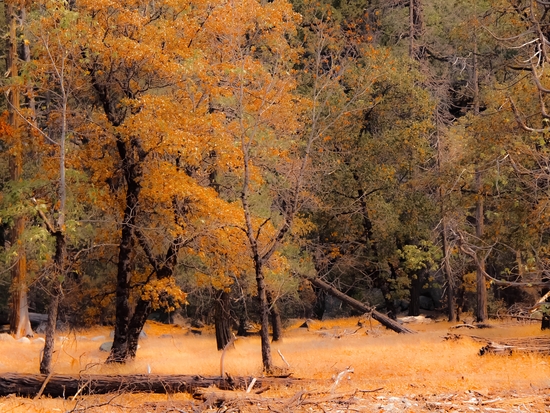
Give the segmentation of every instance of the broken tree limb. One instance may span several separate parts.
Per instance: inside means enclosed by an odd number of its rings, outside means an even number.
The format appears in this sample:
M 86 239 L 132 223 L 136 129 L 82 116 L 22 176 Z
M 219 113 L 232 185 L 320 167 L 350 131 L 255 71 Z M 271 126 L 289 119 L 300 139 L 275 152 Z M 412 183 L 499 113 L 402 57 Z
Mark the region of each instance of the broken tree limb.
M 352 298 L 326 283 L 317 278 L 307 278 L 314 285 L 322 289 L 331 295 L 339 299 L 353 308 L 360 311 L 371 314 L 374 319 L 386 327 L 398 333 L 404 333 L 409 334 L 416 333 L 416 331 L 407 328 L 371 307 Z
M 489 354 L 494 354 L 509 355 L 513 353 L 535 353 L 545 355 L 550 355 L 550 337 L 546 336 L 539 336 L 537 337 L 513 338 L 502 338 L 497 342 L 493 341 L 489 341 L 487 345 L 481 348 L 479 353 L 480 355 Z
M 216 404 L 223 403 L 236 400 L 250 402 L 254 403 L 255 402 L 265 400 L 265 398 L 260 395 L 252 393 L 248 393 L 241 391 L 237 391 L 221 390 L 209 388 L 199 388 L 192 394 L 195 399 L 207 400 L 211 402 Z
M 222 390 L 247 389 L 248 385 L 253 379 L 252 377 L 233 377 L 226 379 L 217 376 L 177 375 L 86 375 L 79 376 L 62 375 L 52 375 L 46 385 L 42 393 L 51 397 L 69 397 L 78 394 L 102 394 L 118 392 L 124 392 L 175 393 L 193 393 L 196 389 L 215 386 Z M 8 373 L 0 376 L 0 397 L 12 394 L 23 396 L 33 396 L 37 394 L 48 377 L 47 375 L 35 374 L 22 374 Z M 264 386 L 271 385 L 286 386 L 306 383 L 308 380 L 293 378 L 266 377 L 256 379 L 256 386 Z

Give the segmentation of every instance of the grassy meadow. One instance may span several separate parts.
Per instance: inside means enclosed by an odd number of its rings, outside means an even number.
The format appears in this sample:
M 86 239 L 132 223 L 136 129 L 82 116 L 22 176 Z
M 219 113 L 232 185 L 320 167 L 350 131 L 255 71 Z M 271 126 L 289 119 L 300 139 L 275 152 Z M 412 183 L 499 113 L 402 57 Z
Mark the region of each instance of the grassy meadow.
M 477 355 L 482 344 L 471 339 L 445 340 L 446 333 L 496 338 L 505 337 L 525 337 L 541 335 L 540 324 L 528 324 L 493 322 L 494 328 L 473 330 L 465 329 L 449 330 L 452 325 L 446 322 L 414 323 L 408 325 L 419 334 L 400 335 L 386 329 L 374 322 L 359 329 L 356 318 L 314 322 L 309 330 L 298 327 L 302 323 L 297 321 L 287 329 L 283 343 L 273 343 L 273 359 L 279 367 L 286 367 L 285 359 L 294 377 L 318 379 L 315 390 L 329 389 L 338 373 L 349 368 L 354 370 L 338 384 L 338 391 L 375 390 L 377 394 L 393 395 L 434 394 L 474 391 L 486 394 L 530 393 L 550 388 L 550 357 L 532 354 L 515 354 L 511 356 Z M 123 366 L 104 365 L 108 353 L 98 350 L 101 343 L 109 340 L 109 328 L 97 328 L 65 334 L 63 339 L 58 340 L 54 360 L 54 371 L 60 374 L 96 373 L 101 374 L 179 374 L 220 375 L 220 352 L 216 351 L 214 332 L 206 328 L 201 335 L 194 335 L 186 328 L 153 323 L 146 324 L 147 337 L 141 340 L 136 360 Z M 88 396 L 95 399 L 90 405 L 96 406 L 107 403 L 101 407 L 82 410 L 82 401 L 43 398 L 37 400 L 15 397 L 0 398 L 0 412 L 126 411 L 129 406 L 136 408 L 146 401 L 162 399 L 187 399 L 189 395 L 141 395 L 120 395 L 113 401 L 107 396 Z M 261 376 L 261 358 L 259 337 L 239 338 L 225 356 L 224 370 L 233 376 Z M 0 342 L 0 372 L 37 373 L 42 343 Z M 296 389 L 272 389 L 265 393 L 266 397 L 290 397 Z

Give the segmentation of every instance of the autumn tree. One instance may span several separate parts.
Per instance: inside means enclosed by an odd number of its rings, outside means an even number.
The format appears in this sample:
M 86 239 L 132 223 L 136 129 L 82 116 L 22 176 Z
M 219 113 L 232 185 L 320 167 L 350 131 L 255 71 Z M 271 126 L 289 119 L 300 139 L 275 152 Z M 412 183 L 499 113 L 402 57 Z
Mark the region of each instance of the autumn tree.
M 20 184 L 23 179 L 23 162 L 24 154 L 23 137 L 24 131 L 22 127 L 21 116 L 22 82 L 20 82 L 20 37 L 19 21 L 27 6 L 26 2 L 6 1 L 4 7 L 6 22 L 9 29 L 6 56 L 6 67 L 9 81 L 6 90 L 6 95 L 8 103 L 9 122 L 10 130 L 4 129 L 4 133 L 9 133 L 4 139 L 11 147 L 10 162 L 10 168 L 11 181 L 16 185 Z M 13 250 L 13 263 L 10 263 L 12 277 L 11 284 L 11 299 L 10 330 L 16 337 L 33 335 L 28 314 L 27 285 L 27 259 L 25 249 L 24 235 L 26 218 L 20 207 L 19 212 L 13 218 L 13 223 L 10 237 Z

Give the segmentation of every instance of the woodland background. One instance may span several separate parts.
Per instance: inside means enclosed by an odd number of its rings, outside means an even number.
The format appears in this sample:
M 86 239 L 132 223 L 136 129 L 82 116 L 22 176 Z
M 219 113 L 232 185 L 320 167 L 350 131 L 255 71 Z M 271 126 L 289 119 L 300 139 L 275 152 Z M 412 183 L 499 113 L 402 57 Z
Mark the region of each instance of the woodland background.
M 168 321 L 176 314 L 216 325 L 219 349 L 230 341 L 230 327 L 244 333 L 250 320 L 261 324 L 263 368 L 271 368 L 268 327 L 271 320 L 276 341 L 281 319 L 347 315 L 351 312 L 308 281 L 315 277 L 393 317 L 403 311 L 417 316 L 421 308 L 445 312 L 452 322 L 465 312 L 482 321 L 504 309 L 530 307 L 548 291 L 550 178 L 548 138 L 550 3 L 543 0 L 400 0 L 344 1 L 70 0 L 10 1 L 3 1 L 2 29 L 6 59 L 1 103 L 4 113 L 0 125 L 0 284 L 0 311 L 15 336 L 32 334 L 27 312 L 48 313 L 48 332 L 41 370 L 47 373 L 56 326 L 115 325 L 114 345 L 108 361 L 123 362 L 134 357 L 139 334 L 148 316 Z

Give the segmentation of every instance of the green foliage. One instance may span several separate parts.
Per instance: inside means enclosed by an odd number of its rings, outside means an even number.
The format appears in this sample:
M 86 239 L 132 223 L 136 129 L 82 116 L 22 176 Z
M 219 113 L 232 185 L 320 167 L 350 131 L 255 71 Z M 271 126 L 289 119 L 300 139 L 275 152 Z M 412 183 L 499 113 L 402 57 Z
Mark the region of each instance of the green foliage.
M 437 268 L 438 263 L 441 258 L 441 252 L 439 248 L 428 241 L 421 241 L 419 245 L 406 245 L 400 250 L 398 250 L 399 255 L 402 260 L 402 268 L 408 273 L 414 273 L 422 269 L 425 269 L 433 271 Z

